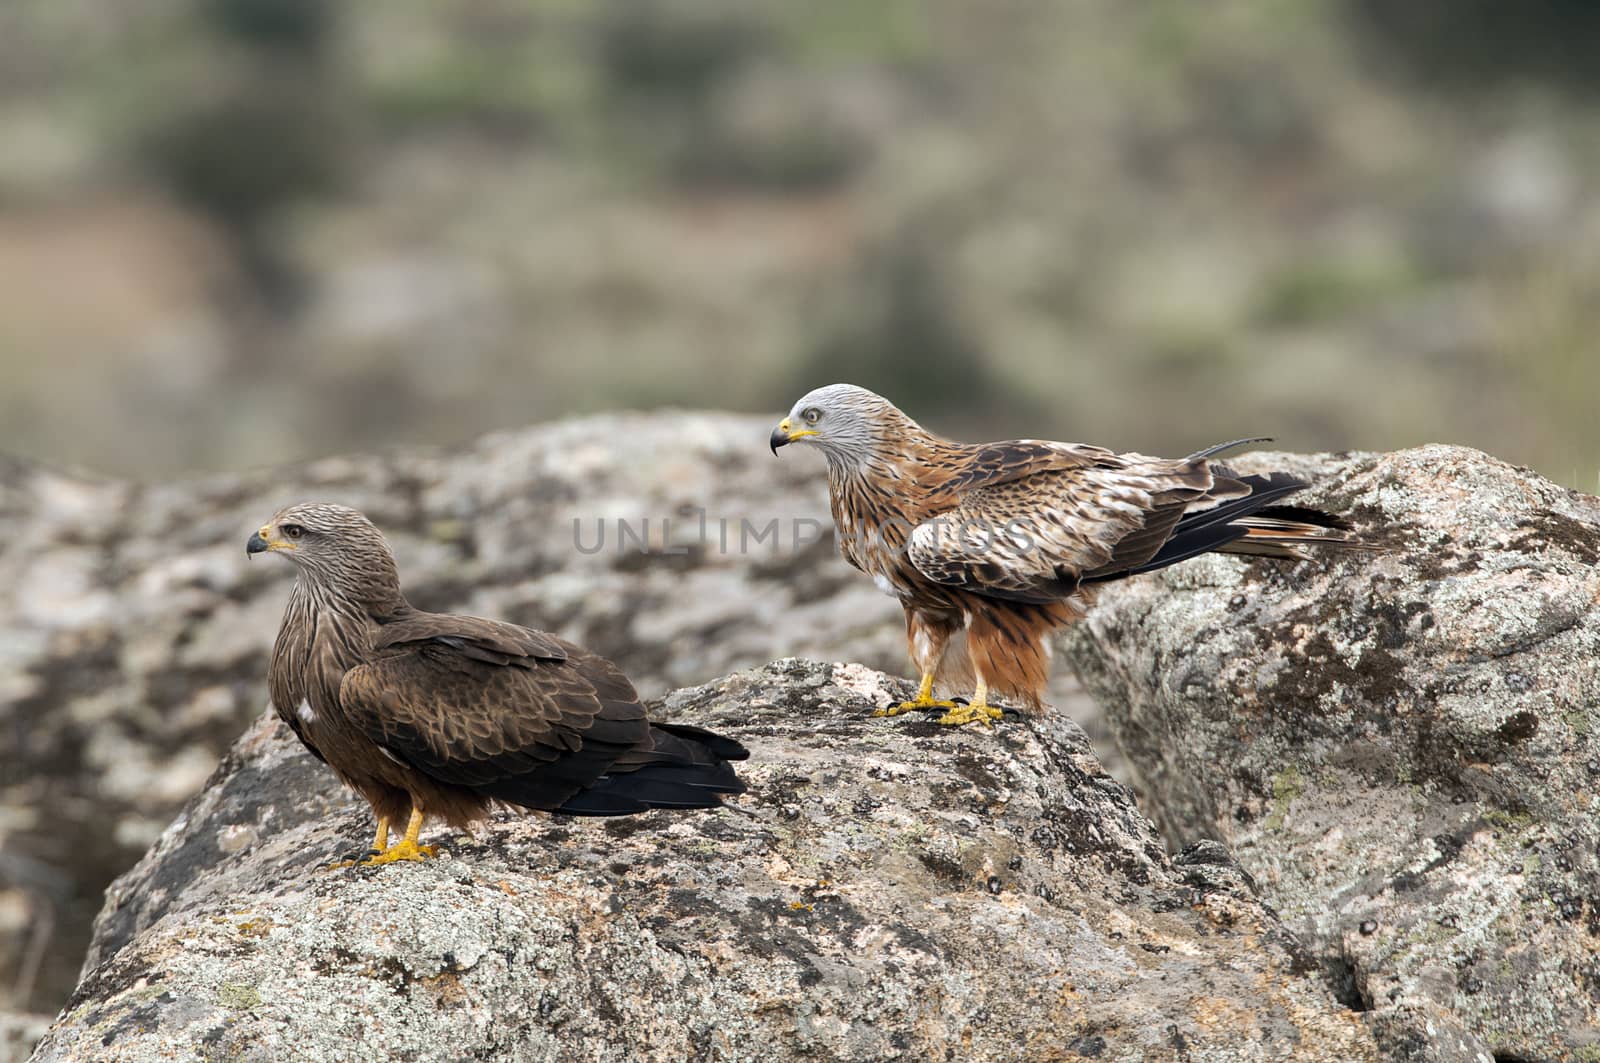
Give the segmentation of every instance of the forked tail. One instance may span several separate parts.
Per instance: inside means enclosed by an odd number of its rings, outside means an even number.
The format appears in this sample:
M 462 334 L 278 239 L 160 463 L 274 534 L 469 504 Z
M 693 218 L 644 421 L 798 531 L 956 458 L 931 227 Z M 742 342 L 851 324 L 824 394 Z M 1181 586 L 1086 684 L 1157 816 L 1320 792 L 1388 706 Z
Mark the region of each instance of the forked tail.
M 1084 581 L 1097 582 L 1157 570 L 1209 552 L 1218 552 L 1296 560 L 1313 558 L 1319 550 L 1368 551 L 1378 548 L 1362 539 L 1344 518 L 1309 507 L 1286 505 L 1280 501 L 1310 486 L 1306 481 L 1285 473 L 1242 475 L 1217 465 L 1213 468 L 1218 477 L 1249 485 L 1251 493 L 1187 513 L 1176 524 L 1170 537 L 1148 561 L 1135 568 Z
M 651 724 L 652 749 L 627 753 L 605 774 L 553 811 L 570 815 L 593 816 L 629 815 L 655 808 L 690 809 L 719 807 L 723 795 L 742 793 L 746 788 L 729 762 L 748 758 L 748 751 L 736 741 L 694 726 L 655 722 Z

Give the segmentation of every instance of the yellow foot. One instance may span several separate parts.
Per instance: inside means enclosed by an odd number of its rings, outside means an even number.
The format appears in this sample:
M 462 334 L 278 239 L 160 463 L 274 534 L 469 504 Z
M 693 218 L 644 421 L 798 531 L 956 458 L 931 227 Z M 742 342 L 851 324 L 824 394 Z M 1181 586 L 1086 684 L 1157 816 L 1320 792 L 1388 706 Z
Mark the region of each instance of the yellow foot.
M 913 711 L 923 711 L 935 709 L 953 709 L 957 707 L 955 703 L 951 701 L 936 700 L 929 696 L 901 703 L 897 705 L 875 710 L 872 715 L 876 717 L 891 717 Z
M 991 721 L 1001 719 L 1004 715 L 1002 710 L 979 700 L 964 706 L 955 707 L 937 720 L 938 724 L 948 726 L 960 726 L 981 721 L 986 726 L 992 726 Z
M 439 848 L 434 845 L 419 845 L 409 839 L 403 839 L 381 852 L 359 862 L 361 866 L 373 866 L 402 861 L 420 862 L 437 854 Z

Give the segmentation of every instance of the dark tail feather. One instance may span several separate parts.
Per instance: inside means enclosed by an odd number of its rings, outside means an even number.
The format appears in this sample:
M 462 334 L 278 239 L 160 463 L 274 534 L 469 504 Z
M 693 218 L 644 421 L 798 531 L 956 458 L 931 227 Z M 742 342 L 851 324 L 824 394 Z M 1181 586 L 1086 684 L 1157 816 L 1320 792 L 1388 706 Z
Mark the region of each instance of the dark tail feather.
M 1282 473 L 1268 476 L 1240 476 L 1236 477 L 1252 488 L 1252 494 L 1222 502 L 1210 508 L 1187 514 L 1180 519 L 1166 543 L 1143 565 L 1107 578 L 1118 578 L 1156 570 L 1208 552 L 1216 551 L 1244 537 L 1249 529 L 1233 522 L 1271 506 L 1273 502 L 1304 489 L 1308 483 Z
M 624 755 L 608 772 L 552 812 L 583 816 L 608 816 L 634 814 L 656 808 L 681 809 L 715 808 L 721 805 L 721 795 L 743 793 L 746 788 L 728 761 L 747 759 L 748 752 L 739 742 L 690 725 L 654 723 L 652 727 L 653 749 Z
M 658 722 L 652 722 L 651 726 L 654 731 L 666 733 L 677 738 L 686 740 L 692 745 L 704 747 L 713 757 L 725 760 L 746 760 L 749 756 L 748 750 L 737 741 L 696 726 L 681 724 Z
M 1234 440 L 1214 445 L 1189 455 L 1184 461 L 1194 461 L 1211 457 L 1237 447 L 1251 444 L 1272 442 L 1272 437 L 1255 437 Z
M 1293 505 L 1274 505 L 1261 510 L 1255 515 L 1262 518 L 1272 518 L 1286 521 L 1303 523 L 1330 530 L 1349 531 L 1353 528 L 1348 520 L 1341 516 L 1313 508 Z
M 1085 580 L 1088 584 L 1156 570 L 1211 551 L 1299 560 L 1310 557 L 1312 547 L 1368 549 L 1356 539 L 1343 519 L 1311 508 L 1273 504 L 1309 486 L 1307 482 L 1282 472 L 1265 475 L 1233 475 L 1252 488 L 1252 494 L 1185 515 L 1176 525 L 1171 536 L 1148 562 L 1126 571 Z
M 1347 522 L 1336 516 L 1301 507 L 1269 507 L 1259 513 L 1240 519 L 1238 523 L 1246 531 L 1243 536 L 1219 548 L 1219 552 L 1306 561 L 1320 548 L 1350 551 L 1373 551 L 1380 548 L 1357 538 Z

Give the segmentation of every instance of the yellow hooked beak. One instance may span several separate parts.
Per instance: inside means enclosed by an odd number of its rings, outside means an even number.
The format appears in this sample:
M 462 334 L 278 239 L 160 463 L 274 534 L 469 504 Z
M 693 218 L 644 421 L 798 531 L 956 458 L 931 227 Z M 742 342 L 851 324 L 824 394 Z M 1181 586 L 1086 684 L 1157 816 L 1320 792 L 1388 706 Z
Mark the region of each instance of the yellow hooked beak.
M 269 552 L 283 550 L 295 550 L 297 546 L 283 538 L 271 538 L 271 524 L 261 526 L 247 541 L 247 557 L 261 552 Z
M 815 430 L 807 429 L 792 430 L 791 421 L 786 418 L 772 431 L 769 441 L 772 452 L 776 454 L 778 448 L 805 437 L 820 435 Z

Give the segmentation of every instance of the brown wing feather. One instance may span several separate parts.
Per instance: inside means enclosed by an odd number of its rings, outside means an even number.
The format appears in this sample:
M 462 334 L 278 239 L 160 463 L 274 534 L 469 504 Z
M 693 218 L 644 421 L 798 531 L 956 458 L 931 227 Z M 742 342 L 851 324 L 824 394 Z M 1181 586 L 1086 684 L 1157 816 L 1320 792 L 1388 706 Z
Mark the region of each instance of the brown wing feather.
M 1136 566 L 1154 555 L 1190 506 L 1205 499 L 1249 492 L 1241 483 L 1215 479 L 1203 461 L 1165 461 L 1124 454 L 1104 463 L 1054 470 L 986 484 L 965 493 L 957 507 L 917 526 L 910 537 L 909 558 L 918 570 L 934 581 L 1013 601 L 1046 602 L 1072 595 L 1081 578 L 1109 569 Z
M 1013 440 L 960 448 L 958 458 L 952 465 L 948 486 L 958 492 L 966 492 L 980 487 L 997 486 L 1044 473 L 1065 471 L 1093 466 L 1120 467 L 1124 460 L 1113 451 L 1089 445 L 1030 440 Z
M 375 649 L 380 650 L 409 643 L 433 640 L 452 646 L 469 656 L 487 663 L 508 664 L 519 658 L 559 661 L 567 659 L 569 652 L 585 653 L 551 634 L 496 620 L 456 614 L 417 613 L 406 618 L 385 625 L 375 643 Z
M 538 655 L 507 656 L 505 664 L 484 660 L 487 645 L 496 653 L 512 648 L 518 637 L 504 630 L 480 632 L 475 624 L 514 628 L 471 618 L 433 618 L 431 626 L 409 620 L 409 633 L 426 637 L 396 643 L 393 638 L 370 661 L 347 672 L 339 690 L 340 703 L 349 720 L 391 756 L 441 782 L 469 787 L 483 794 L 537 808 L 555 808 L 600 777 L 631 748 L 651 745 L 650 729 L 633 688 L 612 663 L 545 634 L 516 628 Z M 563 653 L 559 660 L 547 655 L 552 648 Z

